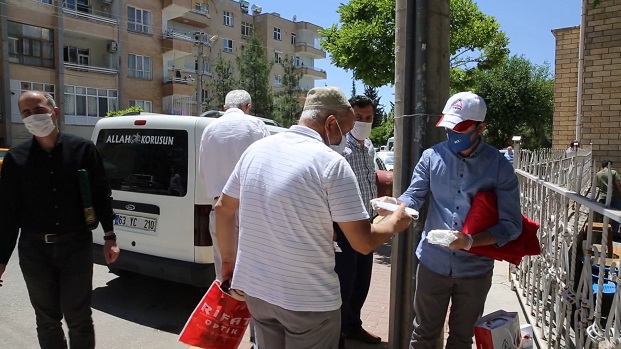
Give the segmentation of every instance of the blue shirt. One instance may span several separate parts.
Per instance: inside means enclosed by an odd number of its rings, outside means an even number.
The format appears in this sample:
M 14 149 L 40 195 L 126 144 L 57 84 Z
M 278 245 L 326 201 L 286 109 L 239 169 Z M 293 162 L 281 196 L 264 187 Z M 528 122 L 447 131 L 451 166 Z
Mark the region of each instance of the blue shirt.
M 512 153 L 506 152 L 504 155 L 505 158 L 512 164 L 513 164 L 514 158 L 514 154 Z
M 452 251 L 449 248 L 428 243 L 426 239 L 427 232 L 436 229 L 461 231 L 473 198 L 477 192 L 493 191 L 497 194 L 499 222 L 487 230 L 496 238 L 499 247 L 521 235 L 522 225 L 518 181 L 512 166 L 497 149 L 481 141 L 473 153 L 467 158 L 452 152 L 448 147 L 447 142 L 442 142 L 424 151 L 415 168 L 410 187 L 398 198 L 413 209 L 420 210 L 429 193 L 429 207 L 421 239 L 416 251 L 420 263 L 438 274 L 455 277 L 476 277 L 490 272 L 495 264 L 493 259 L 458 250 Z

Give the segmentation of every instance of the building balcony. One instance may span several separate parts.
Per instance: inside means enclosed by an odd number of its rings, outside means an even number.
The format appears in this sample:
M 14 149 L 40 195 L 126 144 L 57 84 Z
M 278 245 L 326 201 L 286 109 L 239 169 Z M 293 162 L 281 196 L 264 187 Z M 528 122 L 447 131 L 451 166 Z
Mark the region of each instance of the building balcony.
M 296 25 L 296 30 L 307 30 L 313 32 L 318 33 L 319 30 L 322 29 L 320 26 L 307 22 L 300 21 L 295 23 Z
M 172 51 L 173 55 L 179 57 L 193 54 L 194 38 L 186 34 L 177 32 L 171 29 L 167 29 L 162 35 L 163 39 L 162 45 L 164 54 Z
M 168 19 L 196 27 L 203 28 L 209 27 L 211 18 L 209 13 L 209 9 L 207 4 L 207 0 L 202 1 L 200 0 L 163 0 L 163 13 Z
M 64 68 L 75 71 L 94 73 L 110 75 L 114 75 L 118 73 L 118 70 L 115 68 L 103 67 L 88 65 L 64 62 Z
M 297 43 L 295 46 L 295 53 L 299 55 L 304 55 L 320 59 L 326 58 L 326 52 L 321 49 L 321 48 L 309 43 Z
M 297 73 L 301 73 L 303 77 L 309 77 L 315 80 L 323 80 L 327 78 L 327 74 L 325 70 L 313 67 L 310 67 L 300 66 L 295 68 L 295 72 Z
M 68 31 L 82 33 L 93 36 L 115 40 L 118 38 L 118 23 L 117 19 L 113 18 L 111 12 L 93 10 L 93 6 L 78 5 L 64 1 L 62 10 L 65 16 L 64 29 Z
M 196 80 L 194 76 L 188 75 L 183 76 L 180 74 L 177 75 L 169 76 L 164 77 L 163 82 L 163 88 L 162 95 L 165 96 L 179 95 L 192 96 L 196 93 Z M 180 70 L 175 71 L 180 73 Z

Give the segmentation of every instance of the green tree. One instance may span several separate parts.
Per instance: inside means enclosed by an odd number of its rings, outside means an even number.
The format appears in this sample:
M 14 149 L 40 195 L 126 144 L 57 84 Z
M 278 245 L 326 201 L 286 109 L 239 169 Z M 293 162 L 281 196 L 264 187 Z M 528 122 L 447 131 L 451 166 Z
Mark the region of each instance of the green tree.
M 372 129 L 370 137 L 371 140 L 376 147 L 387 144 L 387 140 L 394 135 L 394 104 L 391 103 L 391 110 L 388 114 L 384 114 L 383 121 L 381 125 Z
M 476 93 L 483 97 L 487 105 L 487 114 L 486 118 L 487 126 L 485 137 L 487 142 L 499 148 L 503 148 L 510 144 L 513 135 L 523 135 L 523 148 L 538 148 L 551 146 L 551 141 L 553 113 L 554 81 L 548 65 L 538 66 L 532 63 L 523 57 L 513 56 L 500 65 L 487 71 L 479 71 L 473 77 L 473 86 Z
M 353 71 L 355 79 L 361 80 L 366 84 L 377 87 L 394 83 L 395 41 L 395 0 L 351 0 L 346 4 L 341 4 L 338 10 L 340 17 L 340 27 L 336 24 L 319 32 L 324 38 L 321 42 L 322 47 L 330 53 L 331 59 L 336 66 Z M 451 87 L 469 84 L 471 72 L 475 68 L 488 69 L 502 62 L 508 54 L 508 40 L 504 32 L 499 30 L 499 25 L 493 17 L 483 14 L 472 0 L 450 0 L 450 43 Z
M 246 90 L 250 95 L 252 99 L 252 104 L 251 113 L 254 115 L 269 118 L 273 118 L 273 97 L 270 82 L 270 73 L 274 62 L 267 59 L 265 49 L 260 38 L 255 34 L 250 37 L 248 42 L 245 46 L 240 55 L 237 56 L 237 62 L 239 73 L 239 84 L 240 88 Z
M 111 117 L 127 115 L 134 115 L 139 114 L 139 113 L 144 111 L 142 107 L 138 106 L 133 106 L 126 109 L 114 111 L 110 111 L 106 113 L 106 117 Z
M 356 96 L 357 95 L 356 86 L 356 81 L 354 77 L 352 75 L 352 84 L 351 97 L 349 98 L 352 98 Z
M 302 109 L 299 102 L 299 97 L 305 92 L 300 88 L 299 84 L 302 74 L 296 71 L 292 61 L 288 55 L 286 55 L 282 63 L 284 71 L 282 78 L 282 89 L 275 93 L 274 119 L 284 127 L 288 127 L 296 123 L 298 114 Z
M 394 113 L 388 113 L 385 117 L 384 122 L 379 127 L 373 128 L 370 137 L 371 140 L 376 147 L 379 147 L 387 144 L 387 140 L 394 135 Z
M 383 107 L 380 103 L 381 98 L 378 94 L 377 88 L 365 84 L 364 89 L 364 95 L 373 101 L 374 110 L 373 127 L 378 127 L 383 123 L 384 115 L 384 111 Z
M 233 67 L 230 61 L 224 59 L 221 52 L 219 50 L 215 62 L 213 79 L 210 80 L 207 85 L 211 93 L 209 94 L 210 98 L 207 102 L 209 109 L 218 110 L 222 110 L 225 102 L 226 94 L 237 87 L 237 81 L 234 76 Z

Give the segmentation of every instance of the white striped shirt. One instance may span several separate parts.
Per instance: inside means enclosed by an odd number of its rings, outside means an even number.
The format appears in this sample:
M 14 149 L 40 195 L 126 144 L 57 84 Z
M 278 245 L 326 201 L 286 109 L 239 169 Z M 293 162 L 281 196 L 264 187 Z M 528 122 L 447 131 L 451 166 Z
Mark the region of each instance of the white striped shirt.
M 258 141 L 249 147 L 237 164 L 223 191 L 226 195 L 240 199 L 238 249 L 232 287 L 242 290 L 251 296 L 292 311 L 330 311 L 338 309 L 341 304 L 339 280 L 334 270 L 335 263 L 332 222 L 346 222 L 368 219 L 368 215 L 362 202 L 354 173 L 345 159 L 325 145 L 319 134 L 308 127 L 294 125 L 287 131 Z

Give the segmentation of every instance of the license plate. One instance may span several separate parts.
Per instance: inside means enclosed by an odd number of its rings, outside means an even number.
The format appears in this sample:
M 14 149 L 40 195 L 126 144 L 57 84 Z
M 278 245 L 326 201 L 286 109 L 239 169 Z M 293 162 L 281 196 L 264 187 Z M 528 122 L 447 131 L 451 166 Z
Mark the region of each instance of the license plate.
M 116 225 L 138 229 L 148 231 L 156 231 L 156 226 L 157 220 L 155 219 L 134 216 L 121 214 L 117 214 L 115 218 L 114 223 Z

